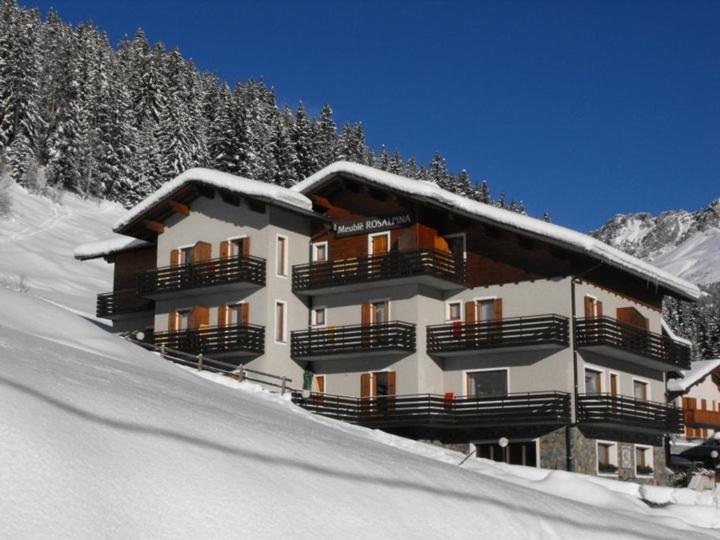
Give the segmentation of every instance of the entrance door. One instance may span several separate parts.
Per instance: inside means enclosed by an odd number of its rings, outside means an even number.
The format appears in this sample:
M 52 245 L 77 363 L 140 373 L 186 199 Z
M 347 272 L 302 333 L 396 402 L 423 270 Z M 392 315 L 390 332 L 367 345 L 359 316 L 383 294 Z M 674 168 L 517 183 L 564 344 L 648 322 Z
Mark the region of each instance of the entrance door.
M 374 277 L 381 275 L 385 266 L 386 257 L 383 256 L 389 252 L 389 243 L 390 237 L 389 233 L 380 233 L 370 236 L 368 249 L 370 257 L 369 262 L 368 273 Z

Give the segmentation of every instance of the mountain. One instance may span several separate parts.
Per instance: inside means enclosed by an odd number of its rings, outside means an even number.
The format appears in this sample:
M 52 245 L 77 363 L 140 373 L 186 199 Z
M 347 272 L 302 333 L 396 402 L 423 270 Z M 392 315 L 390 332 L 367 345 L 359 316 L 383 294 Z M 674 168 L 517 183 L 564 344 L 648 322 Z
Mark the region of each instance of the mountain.
M 595 237 L 630 254 L 646 260 L 659 267 L 697 284 L 708 284 L 720 282 L 720 197 L 703 209 L 693 212 L 682 210 L 663 212 L 656 216 L 646 213 L 618 214 L 599 229 L 590 233 Z

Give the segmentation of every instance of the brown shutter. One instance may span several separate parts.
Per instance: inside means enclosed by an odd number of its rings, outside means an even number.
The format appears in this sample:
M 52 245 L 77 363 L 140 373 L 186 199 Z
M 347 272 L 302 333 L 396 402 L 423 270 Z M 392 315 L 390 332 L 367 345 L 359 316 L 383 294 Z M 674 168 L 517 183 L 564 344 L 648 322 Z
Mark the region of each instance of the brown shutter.
M 502 306 L 502 299 L 498 298 L 494 300 L 494 315 L 495 321 L 499 321 L 503 319 Z
M 168 325 L 168 331 L 171 332 L 175 332 L 177 329 L 177 312 L 173 310 L 169 312 Z
M 251 238 L 247 237 L 242 239 L 242 255 L 245 256 L 249 256 L 250 254 L 250 239 Z
M 434 240 L 434 245 L 435 249 L 448 253 L 451 251 L 449 245 L 447 241 L 444 237 L 440 236 L 436 236 Z
M 173 266 L 178 266 L 180 265 L 181 257 L 181 253 L 179 249 L 175 249 L 171 251 L 170 258 L 170 265 Z
M 226 240 L 220 243 L 220 257 L 224 259 L 229 258 L 231 253 L 230 248 L 230 242 Z
M 225 304 L 218 306 L 218 326 L 222 327 L 228 325 L 228 316 L 227 318 L 228 306 Z
M 588 319 L 593 318 L 593 300 L 590 296 L 585 296 L 584 299 L 584 306 L 585 318 Z
M 624 308 L 617 308 L 617 320 L 625 324 L 644 330 L 648 330 L 649 322 L 635 307 L 626 307 Z
M 602 302 L 598 300 L 597 303 L 597 316 L 598 318 L 602 318 L 603 316 L 603 306 Z
M 617 395 L 617 375 L 613 374 L 610 374 L 610 392 L 612 396 Z
M 249 323 L 249 304 L 247 303 L 243 303 L 241 304 L 240 305 L 240 319 L 239 324 L 241 324 L 245 325 Z
M 371 324 L 371 305 L 369 304 L 363 304 L 362 307 L 362 315 L 361 313 L 362 319 L 361 317 L 362 326 L 367 326 Z
M 318 392 L 323 393 L 325 393 L 325 376 L 323 375 L 319 375 L 317 376 L 316 377 L 317 386 L 318 388 Z
M 209 308 L 202 306 L 197 306 L 192 309 L 190 314 L 189 329 L 198 329 L 204 326 L 209 326 Z
M 472 323 L 476 322 L 477 318 L 476 314 L 477 308 L 475 301 L 470 301 L 465 303 L 465 319 L 467 323 Z
M 193 263 L 200 263 L 209 261 L 211 258 L 211 245 L 206 242 L 198 241 L 193 248 Z
M 388 388 L 388 395 L 395 395 L 396 393 L 396 372 L 388 372 L 387 374 Z
M 371 374 L 367 373 L 361 375 L 361 397 L 369 397 L 370 395 L 371 378 Z

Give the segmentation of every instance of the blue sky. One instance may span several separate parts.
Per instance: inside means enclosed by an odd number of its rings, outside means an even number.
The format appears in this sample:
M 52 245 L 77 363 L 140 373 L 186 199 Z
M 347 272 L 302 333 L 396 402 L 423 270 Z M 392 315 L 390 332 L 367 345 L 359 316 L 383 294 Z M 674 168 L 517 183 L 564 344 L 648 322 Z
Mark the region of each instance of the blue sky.
M 427 163 L 436 149 L 444 154 L 452 170 L 467 169 L 475 180 L 488 179 L 493 193 L 523 199 L 534 216 L 549 210 L 555 222 L 582 230 L 596 228 L 616 212 L 698 209 L 720 195 L 720 2 L 614 1 L 440 2 L 436 1 L 380 2 L 319 2 L 146 1 L 20 0 L 23 5 L 39 7 L 43 14 L 53 5 L 64 20 L 77 23 L 90 19 L 108 33 L 113 43 L 142 26 L 150 40 L 178 47 L 203 70 L 215 72 L 228 82 L 260 77 L 276 89 L 280 103 L 296 104 L 300 99 L 314 112 L 327 102 L 333 106 L 338 123 L 363 120 L 371 146 L 385 145 Z

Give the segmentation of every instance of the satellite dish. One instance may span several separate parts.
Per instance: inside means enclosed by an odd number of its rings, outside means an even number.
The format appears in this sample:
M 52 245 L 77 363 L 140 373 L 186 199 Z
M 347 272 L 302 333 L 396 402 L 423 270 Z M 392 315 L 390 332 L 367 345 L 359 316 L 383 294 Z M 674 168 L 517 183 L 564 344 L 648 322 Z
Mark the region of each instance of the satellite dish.
M 713 459 L 717 459 L 720 454 L 719 454 L 717 450 L 714 450 L 711 452 L 711 456 Z
M 139 331 L 135 334 L 135 338 L 140 341 L 142 341 L 145 339 L 145 335 L 144 332 L 140 331 Z
M 501 437 L 498 441 L 498 443 L 501 448 L 505 448 L 508 446 L 509 442 L 509 440 L 505 437 Z
M 310 390 L 306 389 L 303 389 L 302 392 L 302 398 L 304 399 L 308 399 L 310 396 Z

